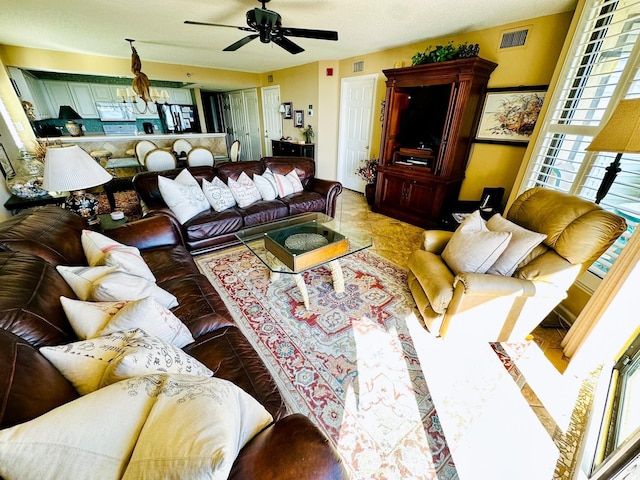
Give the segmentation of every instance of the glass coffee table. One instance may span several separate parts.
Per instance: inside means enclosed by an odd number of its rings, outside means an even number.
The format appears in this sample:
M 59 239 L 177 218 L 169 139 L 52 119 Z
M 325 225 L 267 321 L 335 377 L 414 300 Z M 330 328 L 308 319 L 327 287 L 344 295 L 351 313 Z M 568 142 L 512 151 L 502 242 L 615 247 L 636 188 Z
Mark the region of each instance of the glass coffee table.
M 326 264 L 331 271 L 334 289 L 338 293 L 344 292 L 344 279 L 339 259 L 370 247 L 373 241 L 370 233 L 343 226 L 340 221 L 321 213 L 307 213 L 268 223 L 242 229 L 236 233 L 236 237 L 269 268 L 271 281 L 276 281 L 282 273 L 292 275 L 302 296 L 305 308 L 309 308 L 308 291 L 302 273 L 307 270 Z

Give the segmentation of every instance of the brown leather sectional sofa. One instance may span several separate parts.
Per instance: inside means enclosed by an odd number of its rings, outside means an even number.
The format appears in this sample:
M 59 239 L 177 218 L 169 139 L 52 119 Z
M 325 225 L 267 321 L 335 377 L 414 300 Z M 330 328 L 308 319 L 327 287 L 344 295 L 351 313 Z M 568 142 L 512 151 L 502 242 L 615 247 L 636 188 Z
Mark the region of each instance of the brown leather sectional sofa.
M 244 170 L 250 178 L 255 174 L 262 174 L 267 167 L 275 174 L 285 175 L 295 169 L 304 187 L 304 191 L 270 201 L 258 201 L 245 208 L 235 206 L 218 213 L 214 209 L 200 213 L 181 225 L 163 200 L 158 187 L 158 174 L 173 179 L 183 170 L 179 169 L 160 172 L 142 172 L 134 177 L 134 187 L 143 203 L 145 216 L 158 215 L 168 215 L 177 227 L 181 229 L 187 248 L 194 254 L 221 248 L 238 243 L 234 233 L 243 228 L 293 215 L 310 212 L 322 212 L 334 217 L 337 198 L 342 191 L 342 185 L 338 182 L 315 178 L 315 163 L 313 159 L 301 157 L 265 157 L 258 161 L 228 162 L 215 167 L 194 167 L 188 169 L 201 185 L 203 178 L 210 181 L 216 176 L 226 183 L 229 177 L 236 180 Z
M 187 326 L 196 340 L 184 350 L 215 372 L 215 376 L 229 380 L 256 398 L 274 416 L 274 422 L 250 441 L 241 451 L 234 464 L 230 479 L 338 479 L 347 478 L 339 458 L 326 437 L 308 418 L 300 414 L 288 415 L 281 396 L 272 377 L 251 345 L 236 326 L 218 294 L 197 268 L 181 239 L 181 233 L 167 216 L 157 216 L 137 221 L 107 233 L 122 243 L 137 246 L 157 279 L 157 284 L 177 297 L 180 305 L 172 310 Z M 28 421 L 78 397 L 74 387 L 37 351 L 40 346 L 70 343 L 77 340 L 61 306 L 60 296 L 75 298 L 74 293 L 55 269 L 56 265 L 87 265 L 80 239 L 86 224 L 80 217 L 58 207 L 48 206 L 25 211 L 0 224 L 0 429 Z

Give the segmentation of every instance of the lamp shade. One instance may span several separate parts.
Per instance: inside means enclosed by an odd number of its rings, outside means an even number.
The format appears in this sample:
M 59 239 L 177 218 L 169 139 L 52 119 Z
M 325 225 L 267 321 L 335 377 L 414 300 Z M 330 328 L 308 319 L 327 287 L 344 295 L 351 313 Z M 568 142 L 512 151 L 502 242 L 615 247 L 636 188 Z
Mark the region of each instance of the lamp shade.
M 634 99 L 623 100 L 619 103 L 612 116 L 586 149 L 589 151 L 602 151 L 620 153 L 640 153 L 640 98 Z
M 82 119 L 82 118 L 71 106 L 65 105 L 61 105 L 59 110 L 59 114 L 58 118 L 60 119 L 69 120 L 73 120 Z
M 112 176 L 103 168 L 86 152 L 76 145 L 53 147 L 46 148 L 43 187 L 47 191 L 78 191 L 104 184 L 111 180 Z

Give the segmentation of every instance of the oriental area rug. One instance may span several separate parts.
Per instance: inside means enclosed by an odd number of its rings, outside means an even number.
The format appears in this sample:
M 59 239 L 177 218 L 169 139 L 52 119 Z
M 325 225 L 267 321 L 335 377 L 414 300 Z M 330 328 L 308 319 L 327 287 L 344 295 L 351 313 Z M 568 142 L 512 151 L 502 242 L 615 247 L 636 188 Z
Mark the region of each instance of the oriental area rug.
M 333 291 L 331 272 L 324 266 L 303 273 L 309 293 L 310 309 L 305 309 L 299 291 L 291 275 L 282 275 L 275 283 L 270 280 L 266 267 L 247 249 L 243 247 L 196 258 L 199 267 L 222 297 L 239 327 L 257 350 L 274 377 L 290 411 L 308 415 L 334 443 L 353 479 L 376 479 L 383 480 L 418 479 L 457 480 L 458 475 L 404 318 L 413 313 L 415 305 L 406 285 L 406 271 L 371 252 L 363 251 L 340 260 L 345 279 L 345 291 L 339 295 Z

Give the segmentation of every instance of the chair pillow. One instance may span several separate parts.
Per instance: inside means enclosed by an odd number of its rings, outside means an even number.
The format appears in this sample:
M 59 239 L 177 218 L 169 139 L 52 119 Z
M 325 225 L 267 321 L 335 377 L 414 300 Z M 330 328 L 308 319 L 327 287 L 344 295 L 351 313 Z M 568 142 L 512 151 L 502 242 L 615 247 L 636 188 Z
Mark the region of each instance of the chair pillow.
M 98 389 L 128 378 L 155 373 L 176 373 L 209 377 L 213 375 L 212 371 L 180 349 L 153 336 L 149 335 L 139 328 L 110 334 L 64 345 L 41 347 L 40 351 L 73 385 L 82 396 Z
M 442 258 L 453 272 L 457 275 L 461 273 L 485 273 L 498 258 L 507 247 L 512 234 L 508 232 L 468 231 L 457 229 L 447 244 L 442 254 Z
M 68 319 L 77 336 L 82 339 L 93 338 L 115 332 L 140 328 L 150 335 L 181 348 L 195 341 L 187 327 L 170 311 L 162 306 L 151 297 L 129 302 L 84 302 L 61 297 L 61 303 Z
M 202 189 L 205 197 L 213 209 L 217 212 L 221 212 L 237 204 L 230 189 L 225 183 L 216 176 L 211 182 L 210 182 L 203 178 Z
M 162 176 L 158 176 L 158 187 L 164 201 L 182 225 L 197 214 L 210 209 L 210 205 L 198 183 L 188 170 L 184 168 L 174 180 Z
M 243 171 L 236 181 L 231 178 L 228 179 L 228 185 L 239 207 L 244 208 L 258 201 L 263 200 L 259 190 L 249 176 Z
M 260 193 L 263 200 L 268 201 L 273 200 L 278 197 L 278 193 L 275 181 L 272 173 L 270 176 L 273 181 L 271 181 L 267 178 L 268 176 L 266 171 L 263 175 L 255 174 L 253 176 L 253 180 Z
M 546 239 L 546 235 L 528 230 L 504 218 L 499 214 L 494 214 L 488 221 L 486 225 L 490 231 L 511 232 L 512 236 L 510 241 L 507 247 L 494 264 L 488 269 L 487 273 L 512 276 L 520 262 L 528 256 L 540 243 Z
M 83 230 L 81 236 L 81 241 L 89 266 L 98 266 L 102 265 L 111 266 L 119 266 L 124 271 L 133 275 L 142 277 L 155 283 L 156 279 L 150 269 L 142 257 L 138 248 L 122 244 L 100 233 L 88 230 Z
M 280 174 L 274 174 L 279 196 L 284 197 L 291 194 L 303 191 L 303 187 L 301 182 L 297 174 L 295 169 L 294 169 L 285 176 Z
M 129 379 L 106 387 L 54 409 L 28 422 L 0 431 L 0 477 L 41 480 L 87 478 L 101 479 L 172 478 L 202 478 L 221 479 L 229 476 L 233 463 L 242 447 L 273 421 L 271 415 L 250 395 L 228 381 L 213 377 L 206 378 L 180 374 L 154 374 Z

